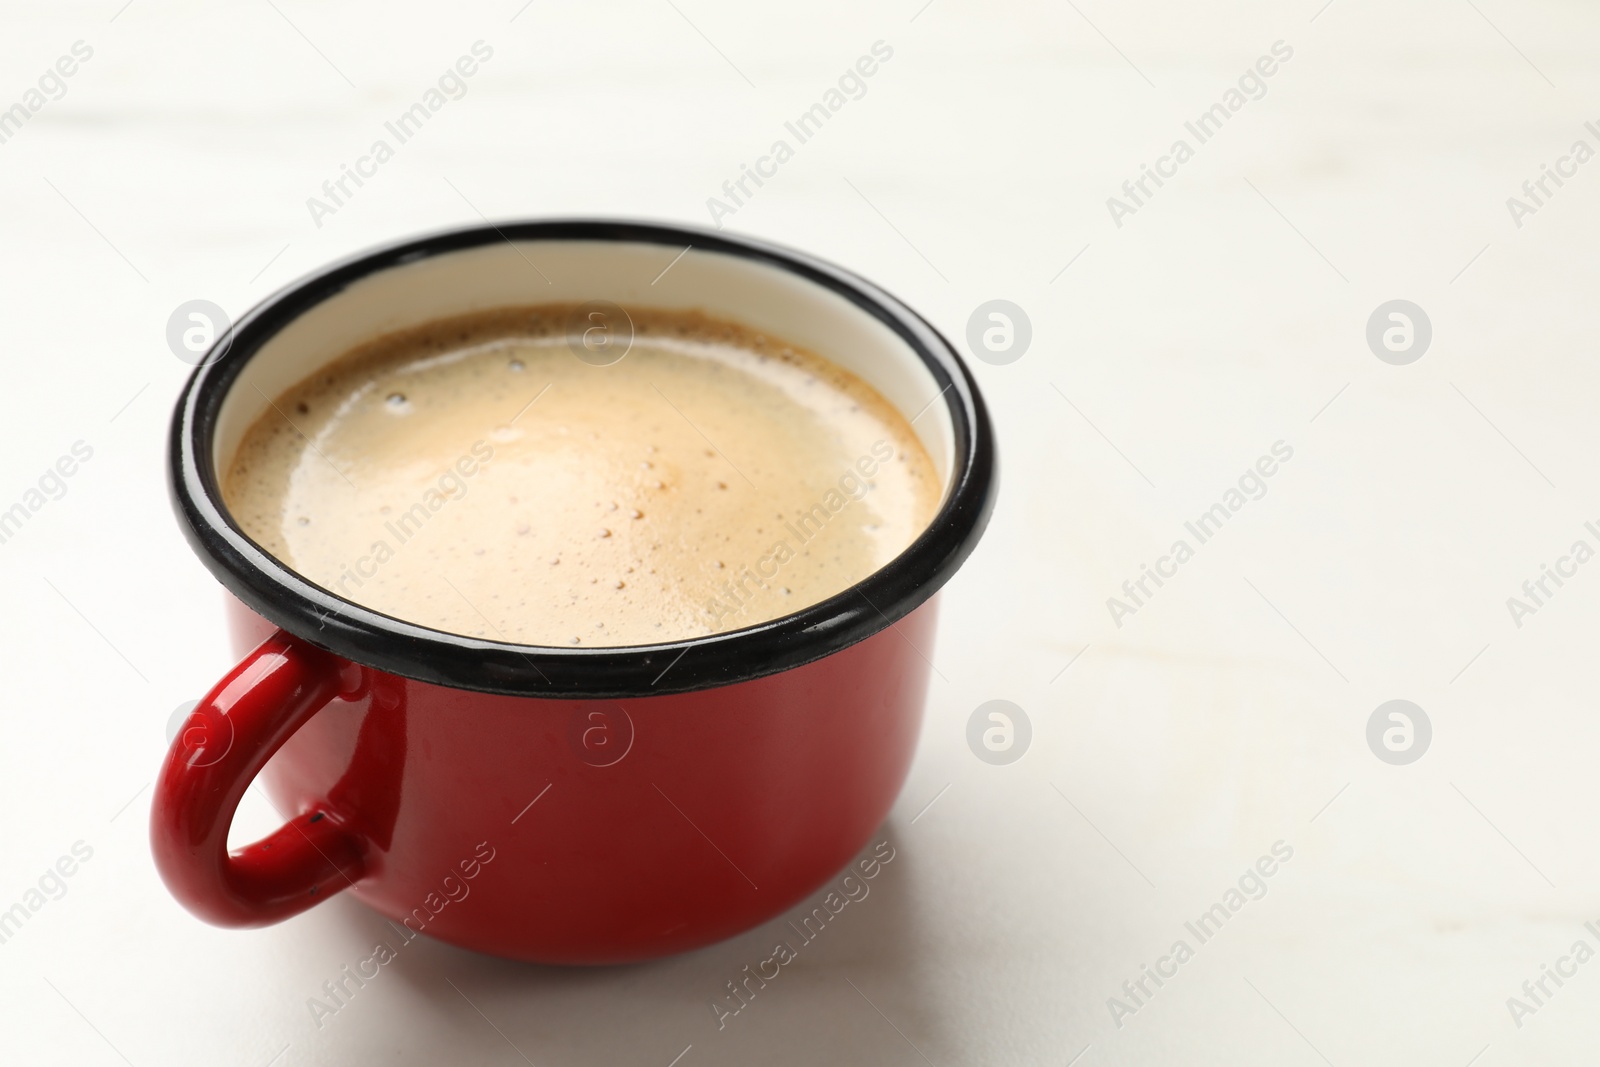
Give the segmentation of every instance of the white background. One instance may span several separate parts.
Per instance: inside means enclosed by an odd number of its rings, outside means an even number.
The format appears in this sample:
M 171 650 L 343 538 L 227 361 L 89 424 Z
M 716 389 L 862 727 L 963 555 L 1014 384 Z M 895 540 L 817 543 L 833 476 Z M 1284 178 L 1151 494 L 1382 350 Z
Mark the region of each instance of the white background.
M 1600 607 L 1600 564 L 1591 564 L 1517 628 L 1505 602 L 1600 518 L 1592 300 L 1600 163 L 1589 164 L 1518 228 L 1505 203 L 1595 119 L 1597 13 L 1576 1 L 1445 0 L 1264 3 L 811 3 L 764 10 L 720 0 L 426 4 L 110 1 L 9 7 L 0 36 L 0 107 L 82 39 L 95 56 L 0 152 L 1 508 L 81 439 L 94 457 L 0 552 L 5 709 L 0 754 L 0 909 L 12 905 L 80 839 L 94 855 L 0 952 L 0 1062 L 23 1064 L 641 1064 L 1068 1064 L 1592 1064 L 1600 962 L 1589 962 L 1518 1028 L 1505 1002 L 1600 919 L 1596 716 L 1589 642 Z M 580 971 L 509 964 L 421 941 L 319 1030 L 305 1002 L 386 932 L 379 918 L 345 897 L 262 932 L 213 930 L 181 911 L 155 877 L 145 827 L 168 716 L 228 667 L 217 586 L 180 541 L 162 484 L 165 423 L 187 367 L 166 348 L 165 321 L 180 302 L 205 297 L 235 313 L 329 259 L 420 230 L 496 217 L 602 214 L 709 223 L 705 202 L 880 39 L 894 57 L 726 226 L 811 250 L 882 282 L 959 341 L 980 302 L 1008 298 L 1032 318 L 1033 345 L 1017 363 L 974 366 L 998 424 L 1005 478 L 989 535 L 948 591 L 925 732 L 908 784 L 884 831 L 900 855 L 804 956 L 720 1033 L 706 1005 L 741 968 L 768 955 L 777 923 L 701 952 L 644 966 Z M 305 203 L 480 38 L 495 57 L 351 202 L 315 226 Z M 1114 226 L 1105 202 L 1280 39 L 1294 57 L 1139 213 Z M 1138 614 L 1115 625 L 1105 603 L 1279 439 L 1295 456 Z M 1279 839 L 1294 859 L 1121 1028 L 1106 1004 Z M 1019 763 L 989 767 L 966 748 L 967 716 L 996 697 L 1025 708 L 1035 736 Z M 1425 308 L 1435 337 L 1419 362 L 1392 367 L 1366 347 L 1367 316 L 1396 297 Z M 1435 736 L 1418 763 L 1391 767 L 1366 746 L 1367 717 L 1395 697 L 1424 707 Z M 252 794 L 239 830 L 263 832 L 276 817 Z

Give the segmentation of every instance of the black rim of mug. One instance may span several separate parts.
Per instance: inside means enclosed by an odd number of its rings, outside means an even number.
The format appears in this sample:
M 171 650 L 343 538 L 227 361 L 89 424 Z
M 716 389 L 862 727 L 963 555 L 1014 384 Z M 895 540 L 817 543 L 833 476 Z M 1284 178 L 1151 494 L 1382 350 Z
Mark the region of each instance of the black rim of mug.
M 266 298 L 221 334 L 183 387 L 171 422 L 168 471 L 174 508 L 188 542 L 219 581 L 245 605 L 295 636 L 349 660 L 409 678 L 465 690 L 520 696 L 613 699 L 685 692 L 746 682 L 822 659 L 888 628 L 932 597 L 969 556 L 987 525 L 997 489 L 997 458 L 990 419 L 973 378 L 948 341 L 905 304 L 863 278 L 802 252 L 709 230 L 644 222 L 581 219 L 511 222 L 447 230 L 383 246 L 327 266 Z M 270 338 L 307 311 L 365 277 L 412 262 L 501 242 L 597 241 L 668 246 L 736 256 L 777 267 L 842 296 L 886 325 L 921 358 L 934 380 L 953 425 L 953 479 L 940 509 L 926 530 L 896 558 L 842 593 L 775 620 L 712 635 L 646 646 L 562 647 L 523 645 L 442 632 L 376 612 L 316 585 L 284 565 L 244 534 L 224 507 L 213 460 L 213 436 L 222 403 L 240 371 Z

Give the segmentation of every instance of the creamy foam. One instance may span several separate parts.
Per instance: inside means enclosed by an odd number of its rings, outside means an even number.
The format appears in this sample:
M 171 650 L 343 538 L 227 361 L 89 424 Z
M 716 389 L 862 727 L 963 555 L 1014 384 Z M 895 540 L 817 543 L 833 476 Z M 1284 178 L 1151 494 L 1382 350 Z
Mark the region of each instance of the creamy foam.
M 265 549 L 317 585 L 385 614 L 448 632 L 535 645 L 617 646 L 672 641 L 742 627 L 791 613 L 847 589 L 901 552 L 929 523 L 942 495 L 933 464 L 904 417 L 862 380 L 811 352 L 697 312 L 631 311 L 635 340 L 624 359 L 604 367 L 586 363 L 568 345 L 569 305 L 501 309 L 438 322 L 370 342 L 277 398 L 245 436 L 224 477 L 224 500 L 243 530 Z

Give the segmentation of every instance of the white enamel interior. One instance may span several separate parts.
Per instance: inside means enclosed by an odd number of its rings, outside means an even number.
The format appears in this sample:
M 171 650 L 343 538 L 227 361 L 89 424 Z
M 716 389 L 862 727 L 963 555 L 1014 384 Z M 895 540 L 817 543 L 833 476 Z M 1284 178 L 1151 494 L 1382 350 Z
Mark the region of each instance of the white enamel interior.
M 607 300 L 625 308 L 696 309 L 738 322 L 822 355 L 866 380 L 909 419 L 933 460 L 948 493 L 954 454 L 953 423 L 932 376 L 916 353 L 888 327 L 838 294 L 784 270 L 742 257 L 693 249 L 672 263 L 680 249 L 658 244 L 603 241 L 540 241 L 493 244 L 431 257 L 370 275 L 308 311 L 268 341 L 239 374 L 221 406 L 213 447 L 214 462 L 225 468 L 249 427 L 276 397 L 362 342 L 385 333 L 468 312 L 512 305 Z

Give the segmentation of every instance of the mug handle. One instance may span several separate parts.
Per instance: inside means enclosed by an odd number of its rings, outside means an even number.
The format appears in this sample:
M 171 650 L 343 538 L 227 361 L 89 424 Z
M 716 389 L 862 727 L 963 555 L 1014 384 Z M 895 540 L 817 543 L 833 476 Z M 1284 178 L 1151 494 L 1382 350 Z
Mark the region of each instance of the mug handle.
M 347 818 L 326 803 L 298 815 L 264 839 L 229 853 L 226 840 L 238 803 L 258 772 L 297 729 L 335 698 L 360 694 L 362 669 L 279 630 L 243 658 L 194 708 L 169 749 L 156 784 L 151 813 L 151 841 L 157 868 L 169 890 L 191 912 L 214 925 L 253 928 L 279 922 L 320 902 L 364 876 L 368 843 Z

